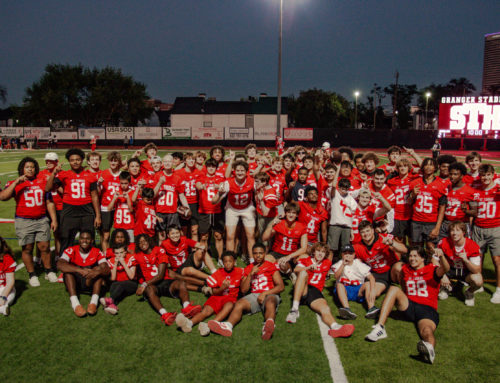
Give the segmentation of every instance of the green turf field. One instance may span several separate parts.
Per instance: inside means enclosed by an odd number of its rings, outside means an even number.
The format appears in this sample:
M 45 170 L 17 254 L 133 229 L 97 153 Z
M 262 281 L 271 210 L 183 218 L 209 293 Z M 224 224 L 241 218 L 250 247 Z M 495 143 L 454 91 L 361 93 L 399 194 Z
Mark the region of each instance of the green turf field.
M 100 307 L 96 317 L 77 318 L 72 312 L 68 296 L 61 284 L 50 284 L 41 277 L 41 288 L 28 287 L 26 270 L 16 272 L 17 299 L 9 317 L 0 316 L 0 382 L 48 381 L 99 382 L 119 381 L 134 382 L 168 381 L 173 382 L 331 382 L 329 365 L 323 346 L 315 315 L 306 307 L 301 307 L 301 315 L 296 325 L 286 323 L 285 318 L 291 305 L 291 283 L 287 281 L 276 323 L 276 330 L 271 341 L 263 342 L 260 338 L 262 316 L 245 317 L 235 329 L 232 338 L 228 339 L 213 334 L 206 338 L 200 337 L 197 328 L 190 334 L 184 334 L 171 327 L 165 327 L 147 302 L 130 297 L 121 302 L 119 315 L 113 317 L 104 313 Z M 473 382 L 500 381 L 500 350 L 498 346 L 500 315 L 500 306 L 488 302 L 494 287 L 492 283 L 485 283 L 485 293 L 476 294 L 476 307 L 470 308 L 453 296 L 439 303 L 441 320 L 437 333 L 436 361 L 434 365 L 425 364 L 415 358 L 418 337 L 412 323 L 389 320 L 386 326 L 389 337 L 374 344 L 363 340 L 374 322 L 363 318 L 365 310 L 357 303 L 350 307 L 360 316 L 352 323 L 357 327 L 352 338 L 335 340 L 348 380 L 352 382 Z M 27 151 L 0 153 L 0 180 L 2 184 L 16 177 L 18 163 Z M 13 218 L 14 204 L 13 200 L 0 203 L 0 218 Z M 483 275 L 488 279 L 495 278 L 491 258 L 486 255 Z M 0 234 L 5 237 L 14 238 L 13 224 L 0 223 Z M 324 293 L 336 316 L 337 311 L 331 293 L 333 281 L 329 280 Z M 168 311 L 179 310 L 179 302 L 162 297 Z M 43 157 L 46 151 L 29 152 L 44 166 Z M 201 294 L 191 293 L 192 299 L 200 305 L 205 299 Z M 20 255 L 16 240 L 8 240 L 18 259 Z M 85 295 L 81 300 L 84 307 L 91 298 Z M 61 159 L 65 151 L 58 150 Z M 132 150 L 122 154 L 131 156 Z M 101 169 L 107 166 L 104 160 Z

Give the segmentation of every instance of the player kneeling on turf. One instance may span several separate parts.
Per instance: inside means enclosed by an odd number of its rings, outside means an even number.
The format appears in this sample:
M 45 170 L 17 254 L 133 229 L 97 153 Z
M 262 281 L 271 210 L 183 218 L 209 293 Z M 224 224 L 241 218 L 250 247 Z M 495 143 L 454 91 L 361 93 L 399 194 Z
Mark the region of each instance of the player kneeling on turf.
M 280 298 L 278 294 L 284 290 L 284 284 L 280 274 L 278 265 L 265 260 L 266 254 L 265 246 L 261 243 L 256 243 L 252 248 L 252 253 L 254 261 L 244 269 L 244 276 L 240 286 L 241 292 L 245 294 L 251 289 L 251 293 L 237 301 L 227 322 L 221 322 L 214 320 L 208 321 L 208 326 L 212 332 L 225 336 L 231 336 L 233 327 L 241 320 L 243 313 L 249 313 L 254 314 L 260 312 L 264 312 L 265 322 L 262 331 L 262 340 L 269 340 L 273 333 L 275 326 L 274 322 L 278 306 L 280 302 Z
M 14 301 L 16 292 L 15 287 L 15 278 L 14 274 L 17 265 L 13 257 L 12 251 L 7 244 L 4 238 L 0 237 L 0 313 L 7 317 L 10 313 L 10 306 Z
M 326 276 L 332 265 L 332 259 L 333 255 L 326 244 L 316 243 L 311 247 L 311 256 L 307 256 L 299 259 L 297 265 L 294 270 L 298 277 L 294 287 L 293 304 L 291 310 L 286 319 L 288 323 L 295 323 L 299 315 L 299 303 L 308 305 L 313 311 L 321 315 L 323 322 L 328 325 L 330 329 L 328 333 L 332 338 L 343 337 L 348 337 L 352 335 L 355 327 L 351 324 L 341 325 L 336 322 L 327 303 L 322 294 Z
M 434 333 L 439 322 L 439 315 L 437 311 L 438 296 L 441 279 L 450 268 L 448 262 L 442 252 L 438 251 L 440 264 L 437 266 L 426 262 L 426 256 L 424 250 L 419 247 L 411 247 L 408 256 L 408 263 L 402 267 L 400 275 L 400 287 L 394 286 L 390 287 L 383 302 L 379 319 L 365 339 L 373 342 L 388 337 L 384 326 L 395 303 L 398 310 L 402 312 L 407 319 L 415 323 L 421 340 L 417 345 L 417 351 L 433 364 L 435 355 L 434 349 L 435 343 Z
M 176 322 L 183 332 L 191 332 L 193 325 L 199 324 L 200 335 L 205 336 L 209 335 L 210 331 L 208 324 L 202 321 L 215 313 L 215 321 L 220 321 L 224 319 L 229 315 L 237 300 L 241 281 L 243 277 L 244 269 L 235 267 L 237 255 L 231 251 L 227 251 L 223 253 L 222 260 L 224 267 L 219 269 L 207 278 L 207 285 L 212 288 L 212 295 L 205 303 L 201 312 L 197 314 L 190 320 L 180 313 L 176 318 Z
M 162 321 L 167 325 L 173 325 L 177 312 L 167 312 L 160 300 L 160 296 L 165 296 L 179 299 L 183 307 L 181 311 L 186 317 L 190 318 L 197 313 L 201 311 L 201 306 L 190 303 L 189 296 L 185 283 L 182 281 L 172 279 L 167 270 L 168 259 L 164 249 L 156 246 L 153 247 L 152 240 L 147 234 L 140 234 L 137 239 L 135 258 L 141 272 L 139 282 L 141 283 L 137 289 L 136 295 L 145 295 L 155 310 L 159 312 Z
M 79 240 L 79 245 L 72 246 L 64 250 L 62 255 L 57 262 L 57 268 L 64 273 L 64 283 L 69 294 L 72 307 L 75 313 L 78 317 L 82 317 L 87 314 L 92 315 L 96 314 L 101 289 L 105 276 L 109 275 L 110 270 L 103 253 L 97 248 L 93 246 L 93 233 L 88 230 L 81 230 Z M 80 303 L 77 294 L 79 292 L 90 292 L 92 296 L 86 311 Z

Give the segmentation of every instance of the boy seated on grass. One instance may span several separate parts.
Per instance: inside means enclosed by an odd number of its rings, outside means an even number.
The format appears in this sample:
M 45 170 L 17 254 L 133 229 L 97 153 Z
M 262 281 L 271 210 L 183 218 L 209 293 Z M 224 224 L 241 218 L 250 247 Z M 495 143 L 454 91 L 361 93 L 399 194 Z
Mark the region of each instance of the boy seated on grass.
M 0 313 L 7 317 L 10 313 L 10 306 L 14 301 L 16 293 L 15 286 L 15 277 L 14 275 L 17 265 L 14 259 L 12 251 L 3 237 L 0 237 Z
M 213 332 L 223 336 L 230 337 L 234 326 L 241 320 L 243 313 L 247 313 L 254 314 L 260 312 L 264 314 L 265 322 L 262 331 L 262 340 L 270 340 L 274 331 L 276 313 L 281 300 L 278 294 L 284 290 L 284 284 L 280 274 L 278 264 L 266 261 L 266 248 L 264 244 L 260 243 L 256 243 L 252 248 L 254 262 L 248 265 L 244 270 L 244 276 L 242 280 L 240 288 L 242 293 L 247 295 L 237 301 L 229 317 L 228 321 L 222 322 L 212 320 L 208 322 L 209 329 Z
M 330 329 L 327 334 L 333 338 L 342 337 L 348 337 L 352 335 L 355 327 L 351 324 L 341 325 L 336 322 L 332 314 L 329 306 L 322 293 L 327 275 L 331 267 L 333 254 L 326 244 L 316 243 L 311 247 L 311 256 L 307 255 L 299 259 L 294 271 L 298 276 L 295 284 L 293 296 L 293 305 L 286 319 L 287 323 L 295 323 L 300 314 L 299 309 L 300 304 L 308 305 L 312 310 L 320 315 L 323 321 Z
M 336 281 L 336 286 L 335 291 L 342 306 L 339 310 L 339 316 L 343 319 L 356 319 L 357 315 L 349 308 L 349 301 L 353 301 L 361 303 L 366 299 L 368 311 L 373 310 L 376 298 L 375 289 L 375 279 L 370 272 L 370 267 L 355 257 L 355 252 L 352 245 L 348 244 L 341 249 L 341 253 L 342 259 L 332 266 Z
M 207 278 L 207 284 L 212 290 L 212 295 L 205 303 L 201 312 L 197 314 L 190 320 L 183 314 L 176 315 L 176 325 L 184 332 L 191 332 L 193 326 L 199 323 L 199 329 L 200 335 L 205 336 L 210 335 L 210 330 L 207 323 L 202 321 L 216 313 L 215 321 L 221 321 L 228 317 L 232 310 L 237 300 L 241 281 L 243 277 L 244 268 L 235 267 L 237 255 L 231 251 L 227 251 L 223 253 L 221 260 L 224 266 Z

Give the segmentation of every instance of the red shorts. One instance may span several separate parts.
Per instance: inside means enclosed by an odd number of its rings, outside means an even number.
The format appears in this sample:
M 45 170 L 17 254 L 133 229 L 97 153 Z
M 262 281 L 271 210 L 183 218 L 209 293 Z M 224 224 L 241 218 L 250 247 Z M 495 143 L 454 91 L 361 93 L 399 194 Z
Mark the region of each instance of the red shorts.
M 229 295 L 215 296 L 215 295 L 208 298 L 204 305 L 205 306 L 207 305 L 211 307 L 217 315 L 221 310 L 226 303 L 230 302 L 234 304 L 237 300 L 238 299 Z

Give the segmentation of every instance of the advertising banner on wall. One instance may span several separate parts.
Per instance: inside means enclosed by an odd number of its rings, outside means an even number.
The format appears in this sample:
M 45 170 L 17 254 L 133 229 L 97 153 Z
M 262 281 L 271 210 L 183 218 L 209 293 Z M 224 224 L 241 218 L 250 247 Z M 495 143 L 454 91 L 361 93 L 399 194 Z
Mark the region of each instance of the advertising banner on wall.
M 162 127 L 135 127 L 134 130 L 134 138 L 137 139 L 143 140 L 158 139 L 162 139 Z
M 287 141 L 313 141 L 313 128 L 284 128 L 284 140 Z
M 19 137 L 23 135 L 23 128 L 21 127 L 1 127 L 0 130 L 0 134 L 1 136 L 12 137 Z
M 192 130 L 192 139 L 205 140 L 224 140 L 224 128 L 222 127 L 193 127 Z
M 58 140 L 77 140 L 78 138 L 78 133 L 75 131 L 53 131 L 52 130 L 51 135 L 54 139 L 54 137 Z
M 50 128 L 48 127 L 25 127 L 24 130 L 24 134 L 25 138 L 32 138 L 36 137 L 40 140 L 48 140 L 50 136 Z
M 79 128 L 78 131 L 78 136 L 80 140 L 87 140 L 91 138 L 91 136 L 93 136 L 97 139 L 101 140 L 106 138 L 105 134 L 106 130 L 103 128 Z
M 225 127 L 225 139 L 228 140 L 242 140 L 253 141 L 254 139 L 254 133 L 253 128 L 237 127 Z
M 254 140 L 268 140 L 272 141 L 275 140 L 276 136 L 276 127 L 274 126 L 255 126 L 254 129 Z
M 123 140 L 123 138 L 133 136 L 134 132 L 134 128 L 132 127 L 106 127 L 106 139 L 110 139 Z
M 163 135 L 163 139 L 190 139 L 191 137 L 191 127 L 163 127 L 162 130 Z

